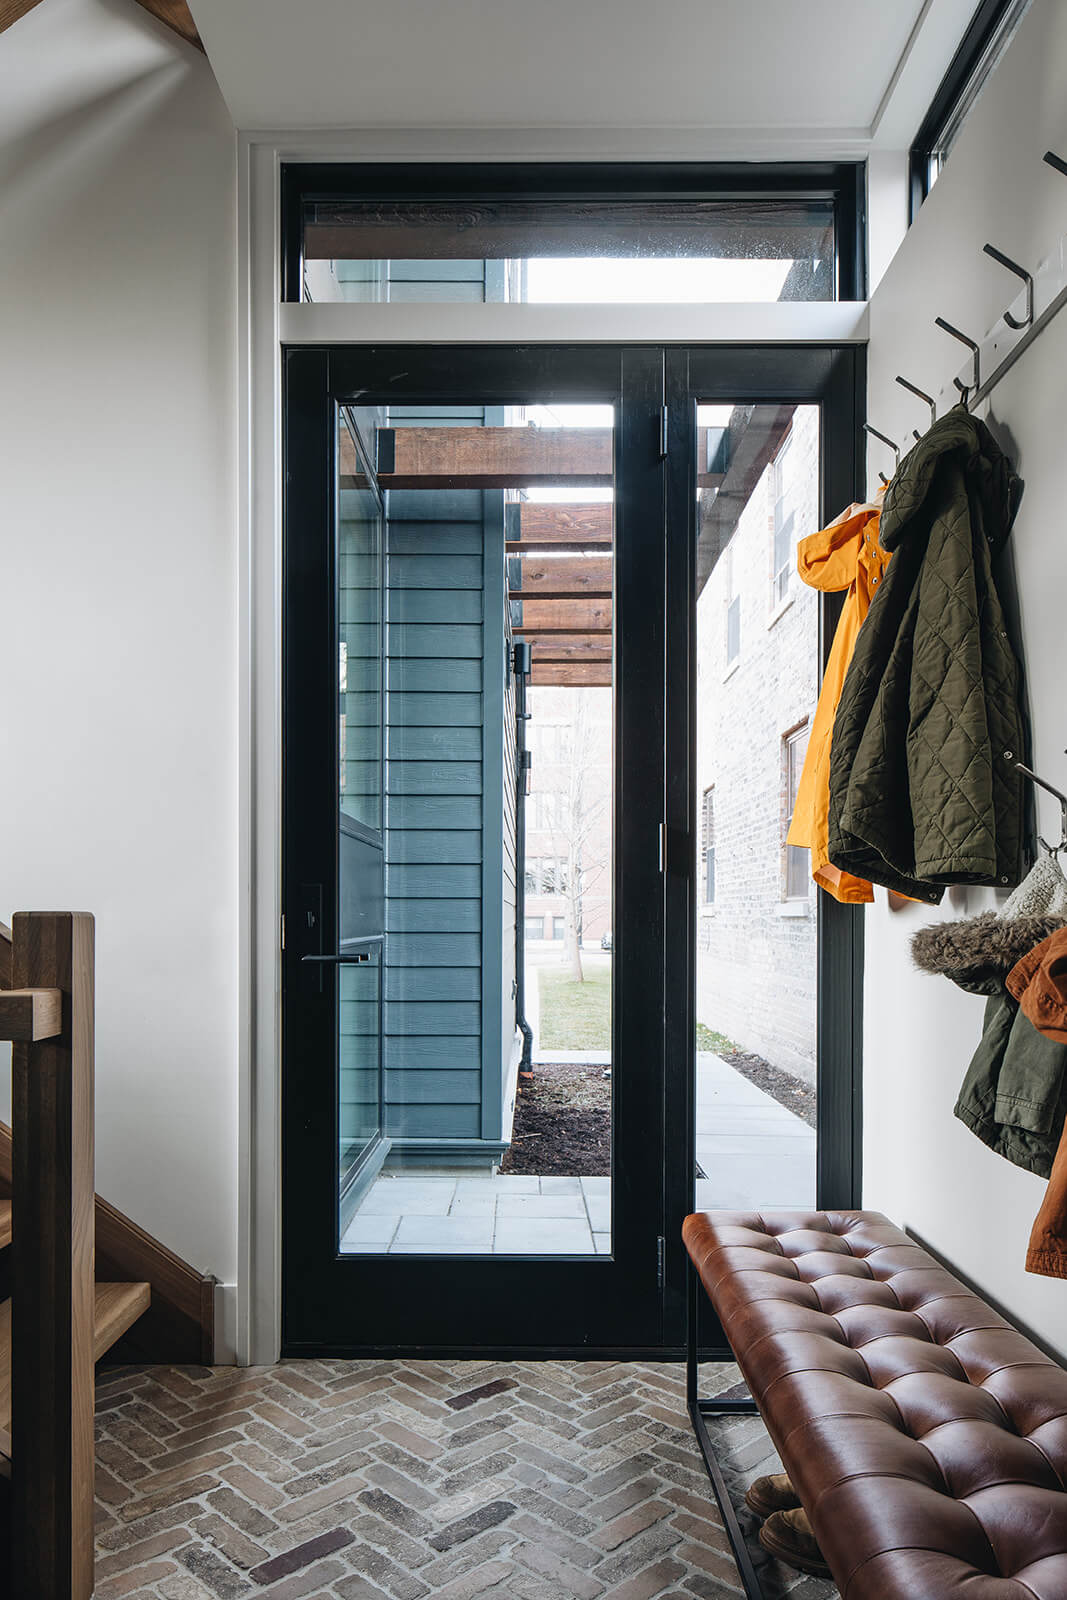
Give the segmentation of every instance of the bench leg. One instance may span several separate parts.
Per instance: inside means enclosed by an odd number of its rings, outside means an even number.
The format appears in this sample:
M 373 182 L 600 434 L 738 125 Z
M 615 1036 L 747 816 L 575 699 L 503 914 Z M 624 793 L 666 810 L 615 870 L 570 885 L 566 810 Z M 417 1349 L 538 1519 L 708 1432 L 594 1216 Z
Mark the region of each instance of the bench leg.
M 687 1403 L 694 1431 L 722 1517 L 723 1523 L 744 1588 L 747 1600 L 765 1600 L 764 1593 L 751 1559 L 748 1546 L 736 1515 L 727 1484 L 720 1468 L 705 1417 L 759 1414 L 753 1399 L 700 1399 L 698 1391 L 698 1348 L 697 1335 L 699 1282 L 695 1267 L 689 1261 L 688 1278 Z

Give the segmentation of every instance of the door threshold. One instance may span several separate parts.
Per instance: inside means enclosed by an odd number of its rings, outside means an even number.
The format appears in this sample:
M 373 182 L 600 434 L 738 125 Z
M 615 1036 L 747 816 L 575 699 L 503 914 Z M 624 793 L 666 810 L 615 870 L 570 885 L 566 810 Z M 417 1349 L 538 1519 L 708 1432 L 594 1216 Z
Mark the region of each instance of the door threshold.
M 681 1363 L 687 1358 L 685 1345 L 655 1346 L 636 1346 L 482 1347 L 474 1345 L 441 1346 L 424 1344 L 382 1345 L 351 1345 L 316 1343 L 283 1343 L 281 1360 L 326 1359 L 362 1360 L 366 1359 L 455 1360 L 489 1360 L 503 1362 L 525 1360 L 553 1360 Z

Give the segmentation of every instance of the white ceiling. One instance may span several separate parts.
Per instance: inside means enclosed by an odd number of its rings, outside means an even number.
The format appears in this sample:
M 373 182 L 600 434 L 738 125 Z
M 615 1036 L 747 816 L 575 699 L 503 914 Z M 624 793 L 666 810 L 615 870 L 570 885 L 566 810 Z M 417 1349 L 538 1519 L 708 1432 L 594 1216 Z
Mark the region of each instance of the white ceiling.
M 380 128 L 704 130 L 724 136 L 708 142 L 709 159 L 750 142 L 754 153 L 775 142 L 788 154 L 790 136 L 843 144 L 868 138 L 902 60 L 930 33 L 938 59 L 930 67 L 935 86 L 976 0 L 972 0 L 758 0 L 356 0 L 191 0 L 192 11 L 235 124 L 245 129 Z

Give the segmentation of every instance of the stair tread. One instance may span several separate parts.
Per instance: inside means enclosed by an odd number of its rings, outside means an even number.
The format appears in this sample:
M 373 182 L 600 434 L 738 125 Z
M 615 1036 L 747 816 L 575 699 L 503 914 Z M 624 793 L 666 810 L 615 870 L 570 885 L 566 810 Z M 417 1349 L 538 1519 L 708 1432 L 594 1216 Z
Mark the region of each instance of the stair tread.
M 95 1287 L 95 1324 L 94 1359 L 99 1360 L 149 1307 L 151 1299 L 151 1288 L 147 1282 L 96 1282 Z M 11 1300 L 0 1303 L 0 1453 L 7 1454 L 10 1445 L 4 1436 L 10 1431 L 11 1410 Z

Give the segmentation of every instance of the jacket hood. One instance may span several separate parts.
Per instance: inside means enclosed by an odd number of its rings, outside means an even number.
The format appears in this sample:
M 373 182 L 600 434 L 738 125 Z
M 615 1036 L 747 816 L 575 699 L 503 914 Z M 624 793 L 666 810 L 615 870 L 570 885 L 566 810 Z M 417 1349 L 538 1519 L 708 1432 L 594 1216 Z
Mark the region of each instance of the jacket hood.
M 873 528 L 876 539 L 882 496 L 881 489 L 873 501 L 853 504 L 825 527 L 801 540 L 797 546 L 797 574 L 807 586 L 830 592 L 845 590 L 855 581 L 860 551 L 868 529 Z
M 986 425 L 959 403 L 937 420 L 908 454 L 886 490 L 880 520 L 880 544 L 889 552 L 928 525 L 928 519 L 919 515 L 929 499 L 939 469 L 948 456 L 956 456 L 965 478 L 975 524 L 988 530 L 992 557 L 1007 538 L 1021 495 L 1022 483 Z
M 974 917 L 951 922 L 935 923 L 920 930 L 912 937 L 911 948 L 914 964 L 922 971 L 947 977 L 969 992 L 991 994 L 1004 991 L 1006 976 L 1018 962 L 1052 933 L 1065 925 L 1065 919 L 1057 916 L 1026 916 L 1006 919 L 991 911 Z

